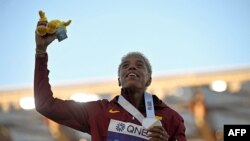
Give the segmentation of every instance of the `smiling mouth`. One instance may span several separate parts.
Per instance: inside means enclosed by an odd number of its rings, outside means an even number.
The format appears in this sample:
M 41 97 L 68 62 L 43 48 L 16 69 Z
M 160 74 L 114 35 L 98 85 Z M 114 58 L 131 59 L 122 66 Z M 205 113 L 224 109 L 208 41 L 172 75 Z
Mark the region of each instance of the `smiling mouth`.
M 133 77 L 131 78 L 136 77 L 140 77 L 135 73 L 131 73 L 133 72 L 129 73 L 125 76 L 128 77 Z

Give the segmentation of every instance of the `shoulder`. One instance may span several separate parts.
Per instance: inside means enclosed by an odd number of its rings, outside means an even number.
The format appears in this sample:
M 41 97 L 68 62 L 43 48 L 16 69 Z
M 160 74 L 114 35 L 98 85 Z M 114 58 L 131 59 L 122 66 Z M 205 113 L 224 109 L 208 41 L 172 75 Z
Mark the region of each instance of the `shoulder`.
M 112 99 L 111 101 L 106 99 L 105 99 L 94 101 L 84 103 L 84 107 L 86 107 L 88 109 L 92 110 L 92 111 L 96 109 L 96 110 L 100 111 L 101 110 L 105 110 L 109 108 L 117 105 L 116 98 Z
M 106 99 L 101 99 L 103 100 L 92 101 L 84 103 L 85 107 L 92 108 L 99 108 L 103 107 L 103 108 L 107 106 L 107 104 L 108 106 L 110 102 Z
M 87 112 L 89 116 L 94 116 L 94 117 L 96 116 L 103 115 L 107 110 L 110 105 L 110 102 L 108 100 L 105 99 L 101 100 L 93 101 L 82 103 L 82 108 L 83 108 L 82 110 Z

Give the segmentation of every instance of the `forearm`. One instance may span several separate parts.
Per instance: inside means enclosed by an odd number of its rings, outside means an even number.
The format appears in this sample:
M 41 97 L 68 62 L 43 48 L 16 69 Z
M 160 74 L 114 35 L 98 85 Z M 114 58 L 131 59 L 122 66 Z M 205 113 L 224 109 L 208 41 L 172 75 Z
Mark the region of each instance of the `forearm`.
M 88 118 L 88 116 L 87 112 L 82 104 L 72 101 L 68 100 L 64 100 L 58 99 L 53 97 L 53 93 L 50 86 L 49 81 L 48 74 L 49 76 L 49 71 L 47 68 L 48 57 L 46 53 L 41 58 L 40 56 L 36 56 L 35 68 L 34 85 L 34 93 L 36 110 L 43 115 L 61 124 L 66 125 L 78 130 L 84 131 L 88 131 L 88 123 L 86 122 Z
M 47 53 L 46 49 L 41 49 L 38 47 L 37 46 L 35 52 L 36 50 L 36 57 L 47 57 Z
M 42 57 L 36 55 L 35 69 L 34 84 L 34 94 L 36 110 L 43 115 L 51 119 L 56 120 L 59 118 L 62 119 L 63 116 L 64 120 L 71 118 L 71 113 L 64 111 L 68 111 L 72 104 L 71 103 L 73 102 L 69 102 L 59 99 L 53 97 L 53 93 L 51 89 L 51 87 L 49 83 L 49 79 L 48 74 L 49 76 L 49 71 L 47 68 L 48 56 L 45 52 Z
M 34 83 L 34 89 L 35 105 L 37 110 L 40 111 L 47 109 L 46 107 L 48 101 L 53 100 L 53 94 L 51 90 L 51 87 L 49 83 L 49 79 L 48 76 L 49 72 L 47 69 L 47 65 L 48 57 L 46 53 L 42 54 L 36 54 L 35 70 Z

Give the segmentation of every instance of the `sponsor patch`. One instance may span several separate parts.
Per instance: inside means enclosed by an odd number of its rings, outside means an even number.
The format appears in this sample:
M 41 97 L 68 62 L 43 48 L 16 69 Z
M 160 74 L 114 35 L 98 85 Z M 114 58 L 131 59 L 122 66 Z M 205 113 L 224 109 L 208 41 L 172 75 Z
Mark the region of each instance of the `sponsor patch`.
M 111 118 L 110 123 L 108 128 L 107 141 L 147 141 L 148 139 L 147 137 L 148 131 L 143 127 L 142 126 L 131 123 L 124 122 L 112 119 Z

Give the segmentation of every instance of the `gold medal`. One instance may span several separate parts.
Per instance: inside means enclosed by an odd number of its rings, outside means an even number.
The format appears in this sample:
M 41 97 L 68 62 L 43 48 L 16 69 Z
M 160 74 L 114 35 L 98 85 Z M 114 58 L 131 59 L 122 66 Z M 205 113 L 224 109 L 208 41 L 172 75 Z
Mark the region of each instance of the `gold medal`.
M 144 118 L 142 122 L 142 124 L 144 128 L 148 129 L 154 126 L 162 126 L 161 122 L 159 122 L 161 121 L 155 118 Z

